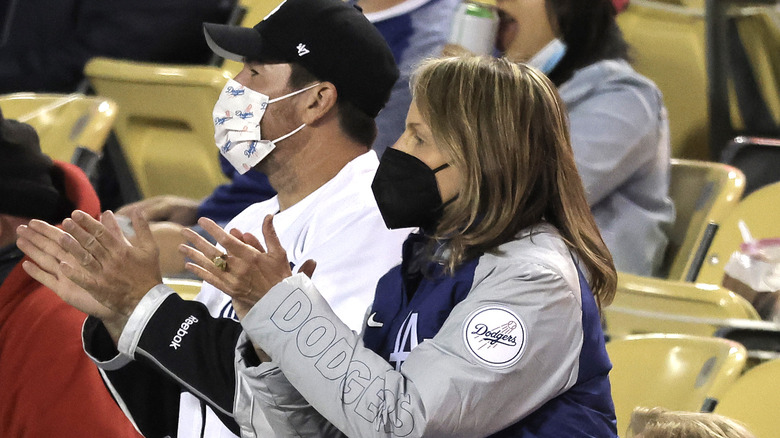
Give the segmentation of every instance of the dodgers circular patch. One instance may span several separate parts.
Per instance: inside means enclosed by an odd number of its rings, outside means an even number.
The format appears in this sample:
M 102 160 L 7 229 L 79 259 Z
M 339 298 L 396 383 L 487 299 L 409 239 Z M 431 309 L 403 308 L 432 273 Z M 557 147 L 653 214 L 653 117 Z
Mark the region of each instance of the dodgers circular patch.
M 527 331 L 525 325 L 516 313 L 503 306 L 497 305 L 486 305 L 471 313 L 464 324 L 463 335 L 464 343 L 473 356 L 487 366 L 498 368 L 505 368 L 513 365 L 519 361 L 525 350 Z

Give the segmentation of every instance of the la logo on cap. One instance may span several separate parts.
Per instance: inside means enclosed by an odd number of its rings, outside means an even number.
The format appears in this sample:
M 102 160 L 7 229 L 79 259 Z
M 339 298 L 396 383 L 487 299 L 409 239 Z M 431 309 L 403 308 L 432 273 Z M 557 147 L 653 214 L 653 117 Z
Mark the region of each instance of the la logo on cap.
M 311 53 L 310 52 L 303 43 L 299 43 L 296 47 L 296 48 L 298 52 L 298 56 L 300 57 L 309 53 Z

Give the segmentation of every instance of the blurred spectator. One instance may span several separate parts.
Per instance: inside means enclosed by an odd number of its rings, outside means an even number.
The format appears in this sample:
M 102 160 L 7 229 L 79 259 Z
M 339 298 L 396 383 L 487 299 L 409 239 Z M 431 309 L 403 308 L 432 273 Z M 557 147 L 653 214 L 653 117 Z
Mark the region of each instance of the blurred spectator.
M 544 71 L 556 85 L 569 113 L 571 137 L 576 163 L 586 189 L 588 200 L 601 232 L 619 270 L 641 275 L 653 275 L 661 264 L 668 241 L 665 229 L 674 221 L 674 206 L 668 195 L 670 172 L 670 151 L 668 123 L 661 93 L 651 81 L 634 71 L 627 61 L 628 47 L 615 21 L 615 9 L 611 0 L 498 0 L 500 22 L 497 48 L 509 59 L 530 64 Z
M 142 61 L 174 63 L 207 63 L 212 54 L 203 40 L 202 25 L 203 21 L 226 22 L 236 2 L 232 0 L 11 0 L 0 7 L 0 93 L 23 91 L 42 92 L 71 92 L 77 89 L 83 78 L 83 67 L 91 57 L 102 56 Z
M 76 207 L 95 215 L 99 214 L 99 202 L 86 176 L 76 167 L 67 163 L 53 162 L 41 152 L 36 132 L 29 125 L 3 119 L 0 112 L 0 384 L 0 437 L 135 437 L 139 436 L 112 399 L 101 379 L 97 370 L 82 350 L 81 329 L 85 315 L 65 303 L 51 291 L 26 274 L 22 268 L 23 254 L 15 245 L 16 227 L 34 218 L 59 223 Z
M 415 65 L 427 57 L 439 56 L 448 38 L 454 13 L 461 0 L 360 0 L 356 3 L 362 8 L 367 18 L 375 25 L 390 47 L 400 71 L 400 76 L 393 88 L 390 99 L 385 107 L 376 119 L 378 130 L 378 136 L 372 147 L 380 157 L 384 151 L 398 140 L 404 130 L 407 111 L 412 101 L 409 86 L 410 75 Z

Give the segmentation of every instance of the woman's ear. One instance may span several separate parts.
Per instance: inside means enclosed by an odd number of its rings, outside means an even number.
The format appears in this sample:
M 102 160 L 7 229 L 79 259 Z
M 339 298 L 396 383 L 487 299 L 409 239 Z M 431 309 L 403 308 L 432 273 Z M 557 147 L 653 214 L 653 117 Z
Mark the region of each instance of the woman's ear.
M 336 88 L 332 83 L 326 81 L 321 83 L 312 89 L 310 93 L 307 93 L 307 98 L 305 102 L 306 107 L 302 118 L 303 123 L 310 125 L 314 124 L 325 117 L 330 111 L 336 107 L 338 95 Z

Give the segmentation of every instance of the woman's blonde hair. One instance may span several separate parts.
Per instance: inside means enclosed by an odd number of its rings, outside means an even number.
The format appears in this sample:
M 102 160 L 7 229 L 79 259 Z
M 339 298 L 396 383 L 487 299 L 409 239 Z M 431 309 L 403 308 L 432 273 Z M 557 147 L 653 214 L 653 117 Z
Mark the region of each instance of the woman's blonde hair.
M 633 438 L 641 434 L 641 438 L 756 438 L 743 424 L 732 419 L 717 414 L 693 412 L 671 411 L 661 408 L 640 408 L 635 409 L 632 414 L 630 428 Z
M 525 65 L 490 57 L 460 57 L 428 60 L 418 68 L 412 80 L 413 97 L 422 117 L 430 127 L 436 143 L 450 159 L 450 164 L 462 171 L 463 185 L 460 194 L 445 210 L 433 237 L 448 240 L 450 249 L 448 264 L 450 271 L 467 259 L 495 249 L 498 245 L 512 240 L 523 229 L 545 221 L 557 227 L 566 242 L 578 255 L 589 271 L 590 285 L 600 306 L 611 303 L 616 287 L 616 274 L 612 258 L 603 241 L 590 211 L 572 153 L 565 110 L 554 86 L 542 73 Z

